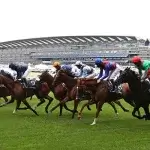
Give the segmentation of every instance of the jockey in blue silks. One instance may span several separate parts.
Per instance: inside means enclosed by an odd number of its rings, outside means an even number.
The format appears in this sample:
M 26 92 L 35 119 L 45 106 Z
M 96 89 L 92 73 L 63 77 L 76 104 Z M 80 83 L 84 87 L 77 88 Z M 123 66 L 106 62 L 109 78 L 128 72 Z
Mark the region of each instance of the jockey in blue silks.
M 62 65 L 61 68 L 62 69 L 68 72 L 71 76 L 75 77 L 79 77 L 80 75 L 80 70 L 74 65 Z
M 98 82 L 97 80 L 98 84 L 100 81 L 105 79 L 110 80 L 113 82 L 114 82 L 116 78 L 120 73 L 121 69 L 122 70 L 124 69 L 118 64 L 114 62 L 109 61 L 105 60 L 107 61 L 103 61 L 101 58 L 97 58 L 95 61 L 95 65 L 99 68 L 100 68 L 100 72 L 98 78 Z M 117 91 L 118 93 L 118 89 L 117 88 L 114 89 L 116 93 Z M 105 71 L 104 76 L 103 74 L 103 70 Z

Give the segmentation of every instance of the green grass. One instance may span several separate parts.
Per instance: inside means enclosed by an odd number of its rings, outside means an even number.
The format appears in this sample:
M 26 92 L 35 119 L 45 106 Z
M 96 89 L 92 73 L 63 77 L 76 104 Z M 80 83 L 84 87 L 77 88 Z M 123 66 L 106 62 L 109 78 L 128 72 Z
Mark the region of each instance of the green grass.
M 58 109 L 51 114 L 47 115 L 45 114 L 44 109 L 45 104 L 36 109 L 39 114 L 39 117 L 35 116 L 31 111 L 27 110 L 23 111 L 22 109 L 15 114 L 11 114 L 15 106 L 15 103 L 4 107 L 0 109 L 0 150 L 54 150 L 52 149 L 61 150 L 81 150 L 117 150 L 150 150 L 150 122 L 136 119 L 131 116 L 131 112 L 132 108 L 127 104 L 123 103 L 126 107 L 130 109 L 129 113 L 124 112 L 117 106 L 119 114 L 119 118 L 116 118 L 113 109 L 107 104 L 104 105 L 103 110 L 100 115 L 96 126 L 89 126 L 92 122 L 95 115 L 95 105 L 92 106 L 92 111 L 84 110 L 82 120 L 77 120 L 77 116 L 73 121 L 71 118 L 71 113 L 64 110 L 63 112 L 63 116 L 61 117 L 58 116 L 59 111 Z M 35 99 L 31 101 L 29 99 L 28 101 L 32 106 L 39 101 Z M 69 102 L 68 107 L 73 108 L 72 102 Z M 51 108 L 55 105 L 57 101 L 54 101 L 51 106 Z M 81 103 L 79 107 L 81 107 Z

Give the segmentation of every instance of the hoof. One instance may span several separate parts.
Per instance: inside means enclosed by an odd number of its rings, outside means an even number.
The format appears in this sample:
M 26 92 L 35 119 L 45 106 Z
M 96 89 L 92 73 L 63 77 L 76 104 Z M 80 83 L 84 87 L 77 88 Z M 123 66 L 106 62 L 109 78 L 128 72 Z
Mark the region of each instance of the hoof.
M 89 124 L 92 126 L 96 124 L 97 123 L 91 123 L 93 124 Z
M 48 110 L 46 110 L 45 111 L 48 115 Z
M 14 115 L 16 112 L 16 110 L 14 110 L 13 113 Z
M 81 120 L 81 116 L 80 117 L 79 115 L 78 120 Z

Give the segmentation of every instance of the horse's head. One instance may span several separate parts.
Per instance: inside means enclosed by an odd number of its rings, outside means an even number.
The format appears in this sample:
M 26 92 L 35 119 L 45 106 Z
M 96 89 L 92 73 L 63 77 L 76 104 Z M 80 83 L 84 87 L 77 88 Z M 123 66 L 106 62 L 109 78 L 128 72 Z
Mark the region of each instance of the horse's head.
M 53 81 L 53 77 L 49 74 L 48 70 L 44 71 L 39 77 L 40 81 L 47 82 L 47 81 L 51 81 L 52 82 Z
M 9 78 L 9 79 L 14 80 L 14 78 L 9 74 L 4 72 L 4 70 L 1 70 L 0 73 L 2 75 Z
M 137 74 L 132 70 L 128 67 L 123 71 L 120 71 L 120 75 L 119 76 L 116 80 L 115 83 L 118 85 L 124 83 L 132 83 L 130 84 L 134 83 L 133 84 L 140 81 L 139 75 Z
M 61 82 L 61 77 L 63 77 L 63 75 L 67 73 L 65 70 L 61 69 L 58 71 L 57 72 L 55 76 L 54 75 L 54 79 L 52 85 L 52 86 L 56 86 L 54 85 L 58 84 L 58 82 Z

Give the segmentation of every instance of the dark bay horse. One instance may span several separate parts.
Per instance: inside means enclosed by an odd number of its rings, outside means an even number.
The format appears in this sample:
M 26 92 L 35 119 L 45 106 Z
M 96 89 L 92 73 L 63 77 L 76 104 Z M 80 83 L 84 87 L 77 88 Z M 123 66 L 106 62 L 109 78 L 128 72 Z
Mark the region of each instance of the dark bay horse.
M 26 100 L 27 97 L 29 97 L 34 94 L 34 90 L 31 91 L 30 89 L 30 94 L 26 92 L 26 91 L 23 87 L 19 81 L 14 81 L 11 79 L 5 76 L 1 75 L 0 76 L 0 84 L 2 84 L 9 90 L 11 94 L 14 98 L 15 99 L 16 99 L 17 104 L 15 109 L 14 112 L 14 114 L 16 110 L 21 109 L 29 109 L 37 115 L 38 115 L 36 111 L 30 106 Z M 19 108 L 19 107 L 21 103 L 22 102 L 27 106 L 24 108 Z M 30 95 L 27 95 L 28 94 Z
M 36 81 L 35 84 L 34 90 L 33 87 L 29 86 L 25 87 L 23 85 L 24 90 L 25 88 L 26 94 L 26 98 L 31 97 L 30 99 L 32 99 L 33 94 L 34 95 L 41 101 L 33 108 L 35 109 L 39 106 L 45 102 L 45 99 L 49 100 L 49 101 L 45 108 L 45 112 L 48 113 L 48 108 L 53 99 L 54 98 L 52 98 L 48 95 L 49 91 L 48 92 L 49 88 L 46 82 L 44 84 L 42 81 L 42 83 L 38 81 Z M 14 102 L 15 99 L 13 98 L 11 98 L 11 100 L 0 105 L 0 107 L 1 107 Z M 1 72 L 2 75 L 7 77 L 13 81 L 14 81 L 14 80 L 11 75 L 8 74 L 4 72 Z M 27 83 L 30 81 L 26 80 Z M 6 87 L 4 87 L 8 90 L 6 91 L 9 91 Z M 10 91 L 9 94 L 10 96 Z M 19 109 L 21 108 L 16 108 Z M 23 108 L 26 109 L 28 108 Z M 19 82 L 21 82 L 20 80 Z
M 0 85 L 0 98 L 3 98 L 5 101 L 6 104 L 8 102 L 8 98 L 6 97 L 10 96 L 10 92 L 9 91 L 4 85 Z M 13 99 L 12 96 L 11 99 Z
M 72 117 L 73 119 L 74 117 L 75 111 L 77 111 L 77 107 L 79 102 L 79 96 L 78 98 L 79 93 L 84 92 L 85 92 L 85 91 L 90 93 L 91 92 L 84 90 L 83 89 L 81 86 L 77 86 L 77 84 L 79 80 L 77 79 L 73 79 L 72 77 L 68 76 L 67 72 L 66 72 L 63 70 L 59 70 L 56 75 L 54 79 L 53 85 L 54 85 L 58 82 L 60 82 L 65 83 L 67 90 L 68 88 L 67 93 L 67 95 L 63 101 L 62 101 L 57 105 L 53 108 L 50 110 L 52 111 L 58 107 L 59 105 L 64 104 L 68 101 L 73 100 L 74 100 L 74 111 Z M 85 97 L 85 100 L 90 100 L 92 99 L 91 94 L 88 96 L 90 97 Z M 114 104 L 113 106 L 115 107 Z M 124 109 L 126 110 L 125 107 Z
M 139 119 L 141 119 L 145 118 L 146 120 L 150 120 L 149 106 L 150 100 L 150 95 L 149 91 L 150 87 L 149 83 L 145 82 L 146 81 L 142 82 L 141 81 L 139 75 L 134 72 L 134 71 L 127 67 L 125 70 L 120 73 L 120 75 L 116 81 L 115 84 L 118 85 L 122 83 L 128 83 L 130 88 L 132 92 L 133 98 L 135 105 L 134 109 L 132 113 L 133 116 Z M 143 107 L 144 110 L 146 115 L 145 115 L 142 117 L 135 115 L 136 111 L 138 111 L 140 107 Z
M 0 97 L 2 97 L 5 101 L 6 104 L 8 101 L 7 97 L 10 96 L 10 92 L 9 91 L 5 86 L 1 84 L 0 87 Z M 4 75 L 3 74 L 8 77 L 12 79 L 13 79 L 11 76 L 11 75 L 5 73 L 5 72 L 1 70 L 0 73 L 0 74 Z M 11 95 L 11 101 L 14 101 L 14 99 Z

